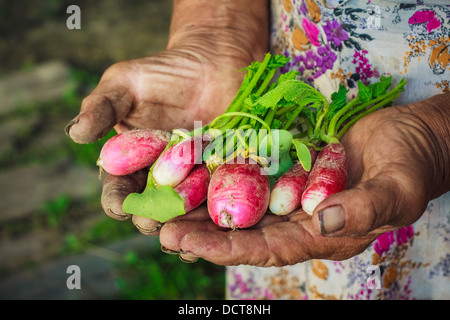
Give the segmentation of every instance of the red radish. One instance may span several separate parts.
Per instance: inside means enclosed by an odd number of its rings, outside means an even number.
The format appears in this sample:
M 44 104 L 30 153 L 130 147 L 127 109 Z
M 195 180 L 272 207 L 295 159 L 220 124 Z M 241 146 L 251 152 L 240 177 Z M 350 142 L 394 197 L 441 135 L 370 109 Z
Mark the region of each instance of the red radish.
M 191 171 L 195 164 L 201 163 L 201 158 L 204 144 L 203 141 L 203 137 L 200 135 L 183 140 L 180 142 L 169 147 L 160 157 L 155 164 L 152 172 L 154 181 L 159 185 L 167 185 L 173 187 L 175 187 L 185 179 Z
M 194 166 L 194 167 L 187 177 L 176 187 L 174 189 L 183 200 L 186 213 L 194 209 L 202 204 L 207 198 L 207 194 L 208 188 L 210 181 L 210 174 L 206 164 L 202 163 Z
M 102 148 L 97 164 L 100 168 L 113 175 L 126 175 L 134 172 L 146 167 L 150 167 L 156 160 L 167 145 L 171 134 L 165 131 L 149 129 L 143 129 L 141 130 L 132 130 L 118 134 L 107 141 Z
M 332 143 L 325 146 L 319 153 L 308 178 L 307 184 L 301 200 L 302 207 L 307 213 L 311 215 L 318 204 L 330 195 L 341 191 L 345 190 L 347 182 L 346 159 L 345 151 L 343 145 L 339 143 Z
M 285 215 L 290 213 L 297 209 L 301 206 L 301 198 L 305 188 L 308 178 L 310 172 L 305 170 L 300 162 L 293 165 L 289 170 L 280 177 L 274 185 L 271 192 L 269 207 L 271 212 L 278 215 Z M 311 155 L 311 163 L 314 164 L 317 153 L 314 149 L 310 149 Z
M 246 163 L 242 164 L 236 163 L 220 165 L 212 175 L 208 191 L 208 196 L 207 201 L 209 214 L 214 222 L 219 226 L 227 228 L 246 228 L 254 225 L 263 217 L 268 207 L 270 195 L 270 184 L 267 176 L 261 174 L 261 169 L 258 164 Z

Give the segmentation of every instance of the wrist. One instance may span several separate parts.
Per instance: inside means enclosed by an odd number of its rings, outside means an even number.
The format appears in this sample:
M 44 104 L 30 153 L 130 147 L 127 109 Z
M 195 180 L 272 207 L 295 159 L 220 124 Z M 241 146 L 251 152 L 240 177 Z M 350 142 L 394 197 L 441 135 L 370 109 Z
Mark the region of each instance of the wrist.
M 167 49 L 186 47 L 201 48 L 215 54 L 223 54 L 228 55 L 232 58 L 244 59 L 246 64 L 253 61 L 262 59 L 268 50 L 269 27 L 268 5 L 267 0 L 212 1 L 208 0 L 175 0 L 174 5 Z
M 429 198 L 434 199 L 450 190 L 450 169 L 449 165 L 450 161 L 450 93 L 439 94 L 427 100 L 411 105 L 410 109 L 412 113 L 419 121 L 425 136 L 426 142 L 429 146 L 428 158 L 429 164 L 429 173 L 431 177 L 428 183 L 432 186 Z

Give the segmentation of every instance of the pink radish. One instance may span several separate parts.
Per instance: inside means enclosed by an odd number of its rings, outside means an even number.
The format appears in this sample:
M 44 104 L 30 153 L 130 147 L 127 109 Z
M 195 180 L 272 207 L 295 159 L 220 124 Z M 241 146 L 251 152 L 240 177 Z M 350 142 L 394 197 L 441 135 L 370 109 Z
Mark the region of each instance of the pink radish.
M 113 175 L 126 175 L 134 172 L 146 167 L 150 167 L 154 163 L 166 146 L 170 138 L 170 133 L 161 130 L 143 129 L 141 130 L 132 130 L 118 134 L 107 141 L 102 148 L 97 164 L 100 168 Z
M 187 177 L 176 187 L 174 189 L 183 200 L 186 213 L 194 209 L 202 204 L 206 200 L 207 196 L 208 187 L 210 182 L 210 174 L 206 164 L 202 163 L 194 166 L 194 167 Z
M 310 172 L 305 170 L 300 162 L 293 165 L 289 170 L 280 177 L 274 185 L 271 192 L 269 207 L 271 212 L 278 215 L 285 215 L 290 213 L 297 209 L 301 206 L 301 198 L 305 188 L 308 178 Z M 316 150 L 310 149 L 311 155 L 311 162 L 313 165 L 317 154 Z
M 175 187 L 185 179 L 191 171 L 195 164 L 200 164 L 204 145 L 203 138 L 200 134 L 199 136 L 188 138 L 168 148 L 160 157 L 155 164 L 152 172 L 154 181 L 159 185 L 167 185 L 173 187 Z
M 208 197 L 207 201 L 209 214 L 214 222 L 219 226 L 227 228 L 246 228 L 254 225 L 263 217 L 268 207 L 270 195 L 270 185 L 267 175 L 262 175 L 259 165 L 247 163 L 242 164 L 235 163 L 220 165 L 212 175 L 208 191 Z
M 339 143 L 332 143 L 325 146 L 319 153 L 310 173 L 301 202 L 303 210 L 312 215 L 313 212 L 317 205 L 327 197 L 332 194 L 345 190 L 347 182 L 346 159 L 345 151 L 343 145 Z

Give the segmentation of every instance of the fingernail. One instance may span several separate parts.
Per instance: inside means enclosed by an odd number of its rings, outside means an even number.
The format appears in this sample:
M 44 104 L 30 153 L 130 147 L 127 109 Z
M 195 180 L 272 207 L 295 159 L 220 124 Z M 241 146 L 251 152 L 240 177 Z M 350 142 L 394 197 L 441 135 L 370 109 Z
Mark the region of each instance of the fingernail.
M 328 207 L 321 211 L 320 211 L 318 215 L 322 234 L 331 234 L 340 230 L 344 227 L 345 223 L 345 212 L 341 206 L 337 205 L 337 206 Z
M 198 261 L 198 257 L 195 256 L 191 254 L 187 253 L 181 253 L 180 255 L 179 253 L 179 258 L 182 262 L 189 263 L 194 263 Z
M 163 246 L 161 246 L 161 251 L 167 254 L 179 254 L 180 252 L 181 251 L 177 251 L 169 249 Z
M 157 225 L 153 228 L 152 229 L 146 228 L 143 227 L 138 224 L 135 224 L 135 227 L 143 234 L 147 235 L 152 234 L 157 232 L 161 229 L 162 225 L 163 224 L 159 224 Z
M 130 214 L 118 214 L 114 212 L 111 208 L 107 208 L 106 210 L 106 214 L 111 217 L 117 220 L 127 220 L 130 216 Z
M 80 118 L 76 117 L 67 124 L 64 130 L 66 134 L 66 135 L 70 136 L 69 132 L 70 132 L 71 127 L 75 124 L 78 123 L 79 119 Z

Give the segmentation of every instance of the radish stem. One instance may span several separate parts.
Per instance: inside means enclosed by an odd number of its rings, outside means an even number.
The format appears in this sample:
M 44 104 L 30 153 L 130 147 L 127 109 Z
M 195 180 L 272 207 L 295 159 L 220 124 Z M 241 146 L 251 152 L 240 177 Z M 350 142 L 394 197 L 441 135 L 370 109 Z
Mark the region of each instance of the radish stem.
M 365 116 L 381 108 L 392 101 L 396 99 L 400 94 L 401 93 L 397 92 L 393 95 L 392 95 L 390 99 L 382 101 L 370 108 L 366 111 L 353 118 L 341 129 L 337 135 L 338 138 L 341 138 L 346 131 L 355 123 L 360 119 Z

